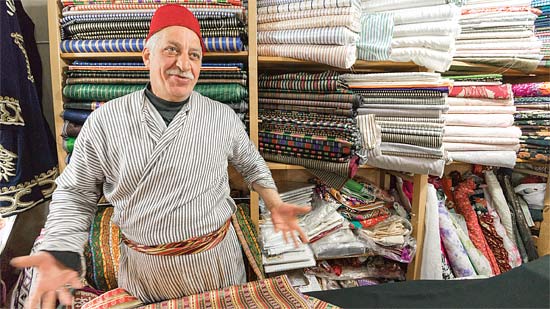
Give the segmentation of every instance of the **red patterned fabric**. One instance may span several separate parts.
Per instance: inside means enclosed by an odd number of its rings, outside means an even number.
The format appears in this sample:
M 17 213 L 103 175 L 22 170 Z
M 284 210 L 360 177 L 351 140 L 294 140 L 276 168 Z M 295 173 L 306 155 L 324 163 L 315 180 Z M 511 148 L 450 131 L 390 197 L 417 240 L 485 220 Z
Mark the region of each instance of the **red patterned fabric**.
M 474 244 L 490 262 L 492 271 L 496 275 L 500 274 L 500 269 L 498 263 L 487 242 L 480 227 L 477 216 L 470 202 L 469 197 L 473 193 L 476 186 L 473 179 L 469 178 L 461 183 L 456 187 L 454 192 L 455 202 L 455 210 L 462 215 L 463 215 L 466 221 L 469 235 L 471 240 Z
M 509 99 L 512 95 L 511 84 L 504 84 L 502 85 L 473 86 L 454 86 L 451 91 L 449 95 L 451 97 L 478 98 L 499 99 Z

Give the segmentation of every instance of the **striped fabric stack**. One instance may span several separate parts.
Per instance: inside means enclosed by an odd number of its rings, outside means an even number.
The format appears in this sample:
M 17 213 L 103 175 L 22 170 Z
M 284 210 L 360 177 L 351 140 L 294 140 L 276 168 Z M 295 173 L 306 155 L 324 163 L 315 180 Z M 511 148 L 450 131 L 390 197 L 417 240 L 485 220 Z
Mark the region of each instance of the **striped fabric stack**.
M 259 77 L 259 136 L 260 151 L 266 160 L 291 164 L 301 165 L 313 169 L 330 171 L 345 177 L 352 177 L 357 167 L 357 158 L 356 154 L 360 143 L 356 121 L 354 117 L 355 109 L 359 103 L 359 98 L 349 91 L 336 72 L 326 72 L 316 74 L 298 73 L 275 75 L 263 75 Z
M 350 68 L 356 60 L 356 43 L 360 29 L 359 21 L 360 11 L 360 0 L 311 0 L 307 1 L 291 0 L 258 0 L 258 56 L 273 56 L 288 57 L 317 62 L 341 68 Z
M 247 40 L 246 35 L 245 10 L 240 0 L 60 0 L 64 7 L 61 21 L 61 51 L 68 53 L 99 52 L 140 52 L 144 47 L 145 39 L 149 30 L 149 25 L 154 12 L 159 6 L 168 3 L 178 3 L 187 7 L 199 20 L 201 31 L 206 48 L 208 52 L 238 52 L 244 50 Z
M 382 73 L 380 74 L 347 74 L 342 76 L 343 80 L 348 84 L 351 90 L 362 95 L 362 104 L 358 109 L 358 115 L 371 114 L 376 115 L 376 123 L 380 125 L 382 134 L 381 155 L 369 157 L 367 164 L 382 168 L 423 174 L 442 175 L 445 163 L 442 145 L 444 118 L 448 108 L 446 101 L 449 90 L 450 82 L 444 79 L 437 73 Z
M 389 1 L 369 0 L 362 0 L 361 37 L 358 46 L 358 59 L 374 61 L 386 61 L 407 62 L 411 61 L 432 70 L 443 72 L 449 69 L 453 58 L 456 37 L 460 32 L 458 21 L 460 14 L 460 10 L 456 5 L 461 5 L 465 0 L 425 0 L 421 1 L 413 0 L 393 0 Z
M 94 62 L 77 60 L 67 67 L 65 86 L 62 91 L 65 98 L 64 109 L 62 116 L 65 121 L 62 133 L 64 140 L 63 147 L 70 154 L 81 127 L 91 112 L 103 105 L 105 102 L 144 88 L 149 79 L 149 72 L 142 62 Z M 229 105 L 236 111 L 244 122 L 247 117 L 248 106 L 247 75 L 242 63 L 203 63 L 199 80 L 195 88 L 196 91 L 212 99 Z
M 521 142 L 518 157 L 521 159 L 544 163 L 550 163 L 550 82 L 536 83 L 515 84 L 511 86 L 514 94 L 514 102 L 517 109 L 515 116 L 515 124 L 521 128 L 522 132 Z
M 541 42 L 537 40 L 533 31 L 535 20 L 541 11 L 531 8 L 531 0 L 468 0 L 468 4 L 462 7 L 462 14 L 460 21 L 462 31 L 457 41 L 455 60 L 488 64 L 520 70 L 526 72 L 530 72 L 536 69 L 542 57 L 541 52 Z
M 533 0 L 531 4 L 534 8 L 538 9 L 542 12 L 535 21 L 535 34 L 538 39 L 542 42 L 541 54 L 544 56 L 540 64 L 541 66 L 550 67 L 550 0 Z
M 448 155 L 449 161 L 456 161 L 493 166 L 508 167 L 514 167 L 516 160 L 516 152 L 519 147 L 519 139 L 522 130 L 513 126 L 513 115 L 515 111 L 513 104 L 513 96 L 510 84 L 501 84 L 501 75 L 478 75 L 476 76 L 462 76 L 448 77 L 454 80 L 453 88 L 448 99 L 449 106 L 449 114 L 447 115 L 444 139 L 444 148 Z

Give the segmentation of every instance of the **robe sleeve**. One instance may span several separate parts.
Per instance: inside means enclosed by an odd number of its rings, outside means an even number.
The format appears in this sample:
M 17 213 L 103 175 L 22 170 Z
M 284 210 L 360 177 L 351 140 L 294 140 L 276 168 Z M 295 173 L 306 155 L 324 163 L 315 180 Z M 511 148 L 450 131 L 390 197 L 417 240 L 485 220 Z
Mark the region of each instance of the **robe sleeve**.
M 104 181 L 104 170 L 101 165 L 96 149 L 101 135 L 101 127 L 93 113 L 88 119 L 82 128 L 76 141 L 71 160 L 63 172 L 56 180 L 57 187 L 53 194 L 49 213 L 45 227 L 46 231 L 44 240 L 40 250 L 53 251 L 70 251 L 82 255 L 85 242 L 87 241 L 91 223 L 97 210 L 97 203 L 101 193 L 101 187 Z
M 243 124 L 235 113 L 231 113 L 235 121 L 234 126 L 230 157 L 229 156 L 229 161 L 243 176 L 249 187 L 251 190 L 253 184 L 256 184 L 266 188 L 277 190 L 276 186 L 269 169 L 263 158 L 254 145 L 246 132 Z

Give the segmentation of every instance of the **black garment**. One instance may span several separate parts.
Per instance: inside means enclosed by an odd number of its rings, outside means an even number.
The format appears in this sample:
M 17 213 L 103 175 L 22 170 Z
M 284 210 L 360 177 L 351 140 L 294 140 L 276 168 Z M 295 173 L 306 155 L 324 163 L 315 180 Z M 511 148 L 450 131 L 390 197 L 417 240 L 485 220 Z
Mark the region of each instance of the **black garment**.
M 328 291 L 310 292 L 306 294 L 344 308 L 550 308 L 550 254 L 525 264 L 500 275 L 486 279 L 460 280 L 419 280 L 385 284 L 374 286 L 360 287 Z
M 151 90 L 151 86 L 152 85 L 148 84 L 145 91 L 145 94 L 150 101 L 157 110 L 165 122 L 167 126 L 168 126 L 175 116 L 181 109 L 183 106 L 189 102 L 189 98 L 183 101 L 179 102 L 174 102 L 165 100 L 160 98 L 154 94 Z

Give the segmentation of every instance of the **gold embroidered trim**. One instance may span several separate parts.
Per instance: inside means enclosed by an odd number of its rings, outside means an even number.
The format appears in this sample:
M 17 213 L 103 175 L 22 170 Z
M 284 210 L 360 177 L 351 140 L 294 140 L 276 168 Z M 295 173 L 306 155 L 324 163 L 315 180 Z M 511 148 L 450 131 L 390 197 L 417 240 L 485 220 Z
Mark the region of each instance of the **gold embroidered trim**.
M 15 15 L 16 9 L 14 0 L 7 0 L 7 11 L 8 15 L 13 16 Z
M 0 197 L 0 201 L 11 203 L 5 207 L 0 207 L 0 215 L 13 212 L 15 211 L 20 212 L 32 207 L 42 202 L 46 198 L 50 198 L 56 188 L 55 180 L 58 175 L 58 168 L 56 166 L 50 170 L 37 176 L 35 176 L 33 180 L 22 183 L 15 186 L 5 187 L 1 188 Z M 38 200 L 23 202 L 25 196 L 30 194 L 34 186 L 39 186 L 43 196 L 44 197 Z
M 24 120 L 22 116 L 22 112 L 19 103 L 19 101 L 13 98 L 0 96 L 0 124 L 11 125 L 20 125 L 25 126 Z
M 31 71 L 30 64 L 27 53 L 24 46 L 24 40 L 22 35 L 18 33 L 11 33 L 11 37 L 14 39 L 14 43 L 20 48 L 25 58 L 27 69 L 27 74 L 28 74 L 27 78 L 33 83 L 35 82 Z
M 14 160 L 15 159 L 17 158 L 17 154 L 14 153 L 6 149 L 0 144 L 0 180 L 8 181 L 9 177 L 12 177 L 16 175 L 15 172 L 16 168 Z

